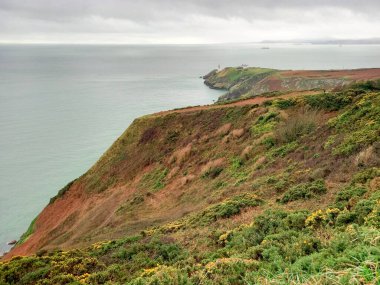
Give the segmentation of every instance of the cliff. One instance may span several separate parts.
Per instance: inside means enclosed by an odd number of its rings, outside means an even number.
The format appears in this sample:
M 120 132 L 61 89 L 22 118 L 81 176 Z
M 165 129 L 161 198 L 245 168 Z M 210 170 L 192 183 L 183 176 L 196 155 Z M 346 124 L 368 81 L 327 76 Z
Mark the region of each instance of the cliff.
M 332 92 L 308 91 L 284 91 L 228 103 L 174 110 L 150 115 L 137 119 L 87 173 L 70 183 L 58 193 L 38 216 L 20 242 L 0 263 L 0 284 L 11 284 L 114 284 L 253 284 L 306 283 L 348 280 L 347 285 L 365 278 L 371 282 L 378 278 L 380 222 L 380 92 L 377 82 L 364 82 Z M 279 72 L 265 69 L 254 72 L 254 76 L 269 78 Z M 229 82 L 211 83 L 218 88 L 234 88 Z M 221 73 L 213 73 L 210 79 Z

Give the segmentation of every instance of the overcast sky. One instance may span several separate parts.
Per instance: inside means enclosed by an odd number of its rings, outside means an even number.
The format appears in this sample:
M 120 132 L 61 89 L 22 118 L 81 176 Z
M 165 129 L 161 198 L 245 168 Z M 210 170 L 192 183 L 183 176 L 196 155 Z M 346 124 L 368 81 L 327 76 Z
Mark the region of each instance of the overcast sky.
M 359 39 L 380 37 L 380 0 L 270 0 L 264 1 L 252 0 L 90 0 L 0 0 L 0 42 L 99 43 L 212 43 L 235 42 L 255 42 L 265 40 L 326 39 Z

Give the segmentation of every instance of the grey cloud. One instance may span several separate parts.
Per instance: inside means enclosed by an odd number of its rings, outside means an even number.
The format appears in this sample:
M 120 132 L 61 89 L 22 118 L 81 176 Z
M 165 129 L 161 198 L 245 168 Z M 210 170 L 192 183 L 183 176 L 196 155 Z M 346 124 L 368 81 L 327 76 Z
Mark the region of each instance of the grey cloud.
M 237 35 L 226 35 L 226 41 L 231 37 L 236 37 L 241 33 L 241 41 L 245 41 L 245 36 L 250 35 L 250 30 L 257 30 L 259 35 L 263 30 L 267 30 L 267 40 L 272 35 L 276 37 L 276 29 L 288 27 L 289 35 L 301 38 L 307 36 L 307 28 L 318 37 L 333 37 L 346 35 L 354 37 L 367 36 L 379 36 L 380 1 L 376 0 L 363 1 L 355 0 L 313 0 L 269 0 L 265 1 L 249 0 L 123 0 L 0 0 L 0 41 L 24 33 L 26 38 L 36 34 L 49 38 L 53 37 L 52 33 L 61 33 L 63 37 L 78 33 L 100 34 L 105 33 L 122 33 L 142 38 L 146 35 L 153 35 L 157 38 L 171 38 L 175 43 L 175 38 L 180 36 L 191 38 L 198 37 L 200 41 L 204 41 L 207 37 L 199 33 L 212 33 L 218 25 L 223 29 L 232 33 L 235 26 Z M 357 23 L 366 29 L 363 35 L 359 34 L 360 30 L 349 32 L 352 23 Z M 327 29 L 325 24 L 330 24 L 332 28 L 340 28 L 336 31 Z M 222 41 L 224 36 L 220 35 L 212 41 Z M 343 28 L 347 23 L 347 31 Z M 337 17 L 342 18 L 340 23 Z M 295 28 L 301 25 L 305 27 Z M 300 29 L 299 35 L 296 30 Z

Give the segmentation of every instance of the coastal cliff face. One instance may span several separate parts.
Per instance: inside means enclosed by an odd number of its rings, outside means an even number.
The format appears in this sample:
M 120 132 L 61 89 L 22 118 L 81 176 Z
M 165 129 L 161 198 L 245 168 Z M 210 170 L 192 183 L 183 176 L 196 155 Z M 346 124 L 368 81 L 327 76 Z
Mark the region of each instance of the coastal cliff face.
M 340 90 L 345 86 L 365 80 L 380 80 L 380 69 L 332 70 L 280 70 L 252 67 L 245 68 L 241 67 L 228 67 L 219 71 L 215 69 L 204 77 L 204 83 L 211 88 L 222 89 L 228 91 L 224 96 L 221 96 L 220 101 L 227 100 L 234 100 L 240 98 L 247 98 L 257 96 L 265 93 L 282 92 L 292 90 L 296 91 L 313 90 L 323 90 L 327 91 Z
M 0 284 L 66 284 L 70 282 L 86 284 L 200 284 L 291 283 L 294 275 L 306 282 L 333 280 L 337 282 L 363 278 L 362 271 L 371 282 L 378 276 L 378 267 L 369 265 L 379 263 L 380 207 L 380 94 L 378 82 L 364 82 L 334 92 L 308 91 L 284 91 L 229 103 L 174 110 L 150 115 L 137 119 L 87 173 L 70 183 L 58 193 L 32 223 L 29 229 L 0 265 Z M 279 71 L 264 69 L 234 78 L 238 85 L 222 79 L 232 77 L 215 72 L 205 79 L 216 88 L 247 90 L 245 83 L 260 84 L 278 76 Z M 300 76 L 296 71 L 281 71 L 281 76 Z M 324 275 L 325 269 L 329 269 L 329 275 Z M 32 255 L 24 258 L 15 256 Z

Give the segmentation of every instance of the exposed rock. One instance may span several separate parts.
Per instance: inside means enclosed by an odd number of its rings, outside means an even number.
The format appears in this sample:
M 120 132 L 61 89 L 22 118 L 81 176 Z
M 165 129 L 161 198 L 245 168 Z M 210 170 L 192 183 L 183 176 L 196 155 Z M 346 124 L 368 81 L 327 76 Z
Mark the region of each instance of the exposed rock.
M 17 242 L 17 240 L 13 240 L 11 241 L 10 241 L 6 244 L 11 245 L 15 245 Z

